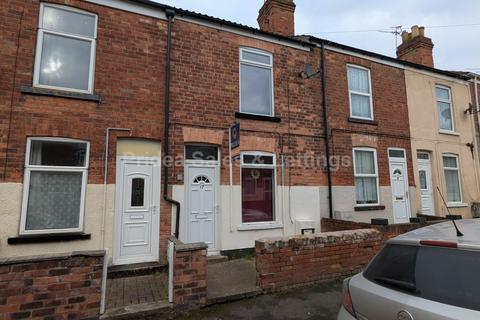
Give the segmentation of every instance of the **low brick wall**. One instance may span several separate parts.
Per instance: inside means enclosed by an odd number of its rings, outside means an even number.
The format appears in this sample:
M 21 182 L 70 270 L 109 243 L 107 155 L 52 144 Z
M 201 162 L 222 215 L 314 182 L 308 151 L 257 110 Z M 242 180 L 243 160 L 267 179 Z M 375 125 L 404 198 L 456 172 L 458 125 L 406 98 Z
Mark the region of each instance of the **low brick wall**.
M 205 305 L 207 298 L 207 286 L 206 282 L 207 268 L 207 250 L 208 246 L 204 243 L 185 244 L 171 236 L 170 241 L 174 243 L 173 264 L 173 304 L 177 307 L 187 308 L 200 305 Z
M 413 223 L 393 224 L 384 226 L 380 225 L 373 225 L 368 223 L 364 223 L 342 220 L 336 219 L 322 218 L 321 223 L 321 232 L 328 232 L 348 230 L 369 229 L 373 228 L 377 230 L 383 234 L 385 240 L 392 238 L 399 235 L 428 225 L 442 222 L 447 221 L 443 219 L 427 221 L 427 222 L 423 224 L 419 223 Z
M 267 291 L 273 291 L 282 288 L 335 279 L 352 275 L 363 269 L 370 260 L 383 245 L 383 234 L 373 229 L 365 229 L 363 230 L 356 230 L 333 232 L 286 238 L 270 238 L 257 240 L 255 245 L 256 253 L 257 285 Z
M 88 252 L 76 252 L 60 255 L 36 256 L 4 259 L 0 259 L 0 320 L 9 319 L 87 319 L 98 318 L 100 313 L 102 273 L 105 251 L 90 251 Z

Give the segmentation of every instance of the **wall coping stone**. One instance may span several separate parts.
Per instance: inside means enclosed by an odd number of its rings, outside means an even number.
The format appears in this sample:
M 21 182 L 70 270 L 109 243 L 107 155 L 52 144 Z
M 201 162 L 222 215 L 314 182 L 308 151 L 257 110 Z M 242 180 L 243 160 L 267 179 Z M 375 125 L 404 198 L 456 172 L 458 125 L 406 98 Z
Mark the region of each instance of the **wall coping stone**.
M 186 244 L 181 241 L 174 236 L 169 236 L 169 241 L 173 242 L 175 245 L 175 251 L 178 252 L 184 252 L 202 250 L 209 248 L 207 244 L 203 242 L 191 243 Z
M 88 251 L 75 251 L 67 253 L 49 254 L 42 255 L 22 256 L 3 258 L 0 259 L 0 265 L 8 265 L 26 263 L 39 262 L 57 260 L 65 260 L 74 257 L 84 256 L 85 257 L 101 257 L 105 256 L 105 250 L 92 250 Z
M 256 241 L 256 249 L 262 249 L 269 250 L 277 248 L 290 247 L 321 246 L 325 244 L 338 243 L 338 239 L 344 242 L 350 241 L 354 243 L 366 240 L 382 240 L 384 235 L 377 230 L 372 228 L 370 229 L 362 229 L 339 231 L 319 233 L 320 234 L 300 235 L 288 237 L 280 237 L 262 238 Z

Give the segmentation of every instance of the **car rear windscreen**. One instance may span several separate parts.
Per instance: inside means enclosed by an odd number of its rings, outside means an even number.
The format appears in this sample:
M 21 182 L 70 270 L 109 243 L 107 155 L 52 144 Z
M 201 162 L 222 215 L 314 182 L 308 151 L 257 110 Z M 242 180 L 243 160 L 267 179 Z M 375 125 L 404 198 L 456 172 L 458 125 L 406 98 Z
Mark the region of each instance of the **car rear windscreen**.
M 480 311 L 480 252 L 449 248 L 407 245 L 389 244 L 375 258 L 364 273 L 366 278 L 380 285 L 384 286 L 423 298 L 450 305 Z

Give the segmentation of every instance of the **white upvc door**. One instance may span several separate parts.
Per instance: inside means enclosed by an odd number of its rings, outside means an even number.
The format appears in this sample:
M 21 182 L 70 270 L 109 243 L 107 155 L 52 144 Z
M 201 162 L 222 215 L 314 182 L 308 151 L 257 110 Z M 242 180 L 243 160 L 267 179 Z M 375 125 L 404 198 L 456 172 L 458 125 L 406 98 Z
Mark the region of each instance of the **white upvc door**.
M 217 203 L 217 166 L 204 166 L 191 164 L 187 166 L 187 178 L 185 182 L 187 193 L 187 215 L 188 243 L 205 242 L 208 246 L 209 253 L 216 251 L 216 213 Z
M 417 163 L 419 176 L 419 184 L 421 196 L 421 210 L 422 214 L 430 215 L 434 215 L 433 194 L 432 180 L 431 171 L 431 166 L 429 158 L 425 159 L 418 159 Z
M 116 265 L 124 264 L 159 261 L 160 196 L 160 158 L 117 157 L 117 173 L 116 196 L 114 250 L 113 261 Z
M 393 214 L 395 223 L 405 223 L 409 222 L 411 215 L 409 198 L 408 185 L 408 173 L 406 160 L 404 152 L 404 158 L 396 157 L 389 157 L 390 178 L 391 182 L 392 196 Z

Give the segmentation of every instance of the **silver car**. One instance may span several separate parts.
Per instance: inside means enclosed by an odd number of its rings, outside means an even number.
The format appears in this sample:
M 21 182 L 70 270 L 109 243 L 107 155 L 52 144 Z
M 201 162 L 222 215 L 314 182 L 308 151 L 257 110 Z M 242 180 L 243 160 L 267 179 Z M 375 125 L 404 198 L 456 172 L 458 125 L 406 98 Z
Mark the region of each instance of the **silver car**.
M 389 240 L 386 245 L 369 264 L 365 271 L 344 281 L 343 304 L 338 316 L 337 320 L 444 320 L 448 319 L 467 320 L 480 320 L 480 219 L 478 220 L 456 220 L 457 225 L 463 236 L 457 236 L 453 221 L 446 222 L 418 229 Z

